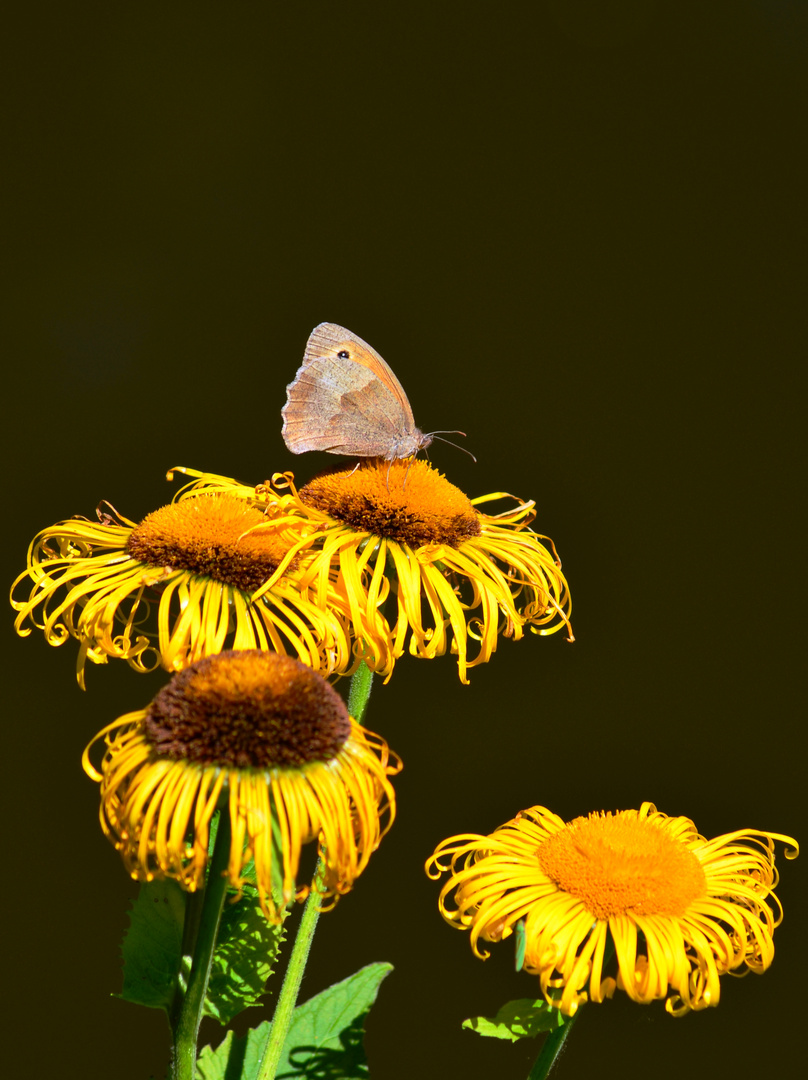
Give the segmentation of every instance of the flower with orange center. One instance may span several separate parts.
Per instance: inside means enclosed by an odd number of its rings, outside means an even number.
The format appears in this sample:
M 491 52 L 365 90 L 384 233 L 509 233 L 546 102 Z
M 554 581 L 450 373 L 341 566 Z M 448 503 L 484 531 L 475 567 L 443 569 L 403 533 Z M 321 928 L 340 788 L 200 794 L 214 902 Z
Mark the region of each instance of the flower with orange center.
M 419 460 L 384 462 L 371 459 L 356 467 L 323 474 L 296 491 L 290 473 L 256 490 L 267 492 L 275 508 L 271 519 L 258 529 L 276 532 L 290 544 L 287 557 L 257 596 L 272 585 L 294 559 L 305 553 L 308 561 L 300 579 L 304 587 L 324 600 L 322 590 L 331 583 L 348 604 L 359 655 L 377 673 L 389 677 L 396 659 L 407 649 L 415 657 L 432 658 L 452 650 L 457 656 L 461 681 L 467 682 L 467 669 L 490 659 L 500 635 L 519 640 L 527 629 L 545 636 L 569 627 L 570 600 L 567 584 L 551 543 L 530 530 L 534 503 L 521 503 L 499 514 L 485 514 L 479 507 L 508 496 L 498 493 L 471 500 L 427 463 Z
M 395 796 L 389 778 L 401 767 L 383 740 L 355 723 L 338 693 L 318 674 L 292 657 L 256 650 L 226 652 L 200 660 L 174 676 L 146 708 L 123 716 L 102 730 L 84 752 L 84 769 L 101 787 L 100 819 L 103 831 L 119 851 L 132 878 L 143 881 L 169 877 L 191 892 L 203 886 L 208 860 L 211 820 L 218 807 L 229 816 L 232 833 L 228 872 L 231 885 L 240 890 L 252 861 L 261 906 L 268 918 L 277 923 L 294 895 L 302 845 L 317 839 L 323 861 L 322 892 L 335 899 L 349 891 L 395 817 Z M 103 739 L 106 749 L 99 769 L 89 762 L 94 743 Z M 301 899 L 309 891 L 305 885 L 296 892 Z
M 18 614 L 14 626 L 22 637 L 40 628 L 51 645 L 62 645 L 69 637 L 79 640 L 78 679 L 83 687 L 85 662 L 104 663 L 110 656 L 125 659 L 139 672 L 159 666 L 177 671 L 197 658 L 229 648 L 259 648 L 297 655 L 305 663 L 328 674 L 350 670 L 353 660 L 346 604 L 325 584 L 325 604 L 312 602 L 299 580 L 306 556 L 287 558 L 289 546 L 280 536 L 254 530 L 272 510 L 268 500 L 257 500 L 254 490 L 222 477 L 193 473 L 198 480 L 179 493 L 173 502 L 146 516 L 139 524 L 118 515 L 99 512 L 98 522 L 72 518 L 42 531 L 30 546 L 27 569 L 13 584 L 11 601 Z M 273 586 L 253 602 L 250 596 L 274 574 Z M 30 586 L 27 595 L 16 600 L 14 594 L 25 583 Z M 282 562 L 286 570 L 281 576 L 274 573 Z
M 666 1009 L 675 1016 L 719 1003 L 721 974 L 765 971 L 773 959 L 773 930 L 782 920 L 782 910 L 773 891 L 778 881 L 773 859 L 775 838 L 790 846 L 785 857 L 795 858 L 799 850 L 792 837 L 744 829 L 706 841 L 690 819 L 660 814 L 651 803 L 644 803 L 639 810 L 590 814 L 567 823 L 541 806 L 526 810 L 488 836 L 465 834 L 445 840 L 427 862 L 427 873 L 435 879 L 448 870 L 452 875 L 442 888 L 438 905 L 444 918 L 459 929 L 469 929 L 473 952 L 485 959 L 478 941 L 499 941 L 509 936 L 517 923 L 524 920 L 525 970 L 538 976 L 546 1001 L 571 1016 L 584 1001 L 600 1002 L 619 988 L 641 1004 L 666 997 Z M 603 974 L 613 948 L 616 973 Z

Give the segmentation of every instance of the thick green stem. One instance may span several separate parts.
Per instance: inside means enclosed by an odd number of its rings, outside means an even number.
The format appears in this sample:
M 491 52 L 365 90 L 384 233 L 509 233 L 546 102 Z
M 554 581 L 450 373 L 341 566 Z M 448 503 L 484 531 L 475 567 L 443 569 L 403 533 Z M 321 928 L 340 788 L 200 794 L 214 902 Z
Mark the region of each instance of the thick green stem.
M 219 825 L 210 864 L 187 989 L 184 996 L 174 1031 L 174 1051 L 172 1063 L 172 1080 L 194 1080 L 196 1069 L 197 1040 L 213 957 L 227 886 L 226 874 L 231 844 L 231 830 L 229 814 L 225 811 L 220 814 Z
M 319 918 L 322 896 L 318 887 L 320 880 L 320 862 L 318 861 L 312 889 L 307 899 L 276 1007 L 262 1061 L 255 1080 L 274 1080 L 275 1075 L 291 1022 L 316 926 Z
M 185 958 L 194 956 L 205 896 L 205 889 L 189 893 L 182 893 L 185 903 L 181 954 L 184 964 Z M 184 991 L 181 978 L 178 977 L 168 1017 L 169 1024 L 172 1035 L 178 1028 L 181 1011 L 184 999 Z
M 571 1029 L 578 1015 L 578 1011 L 568 1019 L 563 1025 L 550 1033 L 543 1044 L 541 1051 L 528 1076 L 528 1080 L 545 1080 L 559 1056 Z

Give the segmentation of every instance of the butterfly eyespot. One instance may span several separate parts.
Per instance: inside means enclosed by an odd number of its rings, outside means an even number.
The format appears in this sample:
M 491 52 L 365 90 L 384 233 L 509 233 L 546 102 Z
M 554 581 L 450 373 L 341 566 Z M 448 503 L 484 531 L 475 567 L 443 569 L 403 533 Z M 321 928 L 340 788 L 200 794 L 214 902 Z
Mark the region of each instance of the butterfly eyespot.
M 317 450 L 344 456 L 366 458 L 377 457 L 391 461 L 412 457 L 430 441 L 415 426 L 411 406 L 399 381 L 380 355 L 350 330 L 333 323 L 321 323 L 312 331 L 307 342 L 302 363 L 293 381 L 287 388 L 287 401 L 282 411 L 284 421 L 282 433 L 288 449 L 296 454 Z

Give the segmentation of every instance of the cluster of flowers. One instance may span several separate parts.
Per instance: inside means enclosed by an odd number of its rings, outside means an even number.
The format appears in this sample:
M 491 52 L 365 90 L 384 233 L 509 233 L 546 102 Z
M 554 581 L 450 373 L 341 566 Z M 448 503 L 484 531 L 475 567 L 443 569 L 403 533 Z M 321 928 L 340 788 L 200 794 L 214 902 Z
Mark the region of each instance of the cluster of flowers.
M 253 864 L 263 909 L 276 922 L 295 893 L 300 846 L 317 838 L 324 859 L 324 894 L 334 898 L 349 890 L 396 814 L 391 777 L 401 766 L 382 739 L 358 725 L 329 681 L 365 667 L 388 680 L 403 652 L 430 659 L 453 649 L 462 681 L 470 667 L 489 659 L 501 634 L 519 639 L 527 628 L 546 634 L 569 625 L 569 593 L 557 560 L 529 528 L 532 505 L 512 505 L 496 516 L 486 515 L 426 463 L 398 461 L 325 474 L 297 491 L 289 473 L 253 488 L 216 475 L 176 469 L 193 478 L 172 501 L 135 524 L 104 506 L 93 521 L 75 518 L 41 531 L 30 547 L 27 568 L 11 588 L 19 634 L 40 628 L 51 645 L 78 640 L 78 681 L 83 688 L 87 664 L 119 657 L 141 673 L 161 667 L 176 674 L 146 709 L 121 717 L 99 734 L 106 746 L 99 768 L 85 751 L 85 769 L 101 786 L 101 824 L 136 880 L 167 876 L 193 891 L 204 882 L 211 818 L 226 799 L 233 829 L 229 876 L 238 889 L 246 866 Z M 273 857 L 283 862 L 281 896 L 272 894 Z
M 204 883 L 212 816 L 227 806 L 232 830 L 228 878 L 238 889 L 250 864 L 267 918 L 278 922 L 290 901 L 308 891 L 296 881 L 301 845 L 316 839 L 322 856 L 324 896 L 334 899 L 348 891 L 396 816 L 392 778 L 401 764 L 382 739 L 358 724 L 331 683 L 364 667 L 387 680 L 404 653 L 424 659 L 454 653 L 461 681 L 494 654 L 499 638 L 570 631 L 570 594 L 552 543 L 530 529 L 534 507 L 498 492 L 472 501 L 424 461 L 373 461 L 323 474 L 297 491 L 290 473 L 251 488 L 226 477 L 180 469 L 193 480 L 170 503 L 136 523 L 106 508 L 95 521 L 72 519 L 42 531 L 31 544 L 27 568 L 11 589 L 18 634 L 40 628 L 50 644 L 78 641 L 78 680 L 84 687 L 86 665 L 119 657 L 141 673 L 162 667 L 174 676 L 145 709 L 120 717 L 101 732 L 85 753 L 85 769 L 101 786 L 101 824 L 136 880 L 171 877 L 192 891 Z M 426 865 L 434 876 L 451 871 L 439 902 L 444 919 L 470 931 L 473 950 L 525 927 L 524 969 L 538 975 L 545 999 L 570 1016 L 584 1000 L 600 1001 L 620 988 L 642 1003 L 665 997 L 674 1014 L 718 1003 L 718 975 L 739 969 L 764 970 L 772 960 L 772 933 L 782 913 L 769 905 L 776 882 L 772 840 L 791 838 L 745 830 L 707 842 L 686 818 L 667 818 L 648 804 L 637 810 L 562 821 L 540 806 L 524 812 L 489 836 L 465 835 L 445 840 Z M 616 953 L 616 975 L 605 974 L 607 941 Z M 89 754 L 100 739 L 105 744 L 100 765 L 92 765 Z M 502 513 L 486 513 L 491 503 L 506 501 Z

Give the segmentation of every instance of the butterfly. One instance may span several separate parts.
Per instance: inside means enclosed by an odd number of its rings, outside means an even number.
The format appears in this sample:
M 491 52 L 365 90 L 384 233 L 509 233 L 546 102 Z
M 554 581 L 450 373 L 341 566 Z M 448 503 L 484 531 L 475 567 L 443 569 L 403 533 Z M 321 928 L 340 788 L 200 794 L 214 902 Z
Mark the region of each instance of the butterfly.
M 302 364 L 287 389 L 287 402 L 282 411 L 284 441 L 291 452 L 298 454 L 314 450 L 356 457 L 376 457 L 391 461 L 412 456 L 431 444 L 434 433 L 424 434 L 416 427 L 408 398 L 391 368 L 373 348 L 348 329 L 332 323 L 320 323 L 312 332 L 307 343 Z

